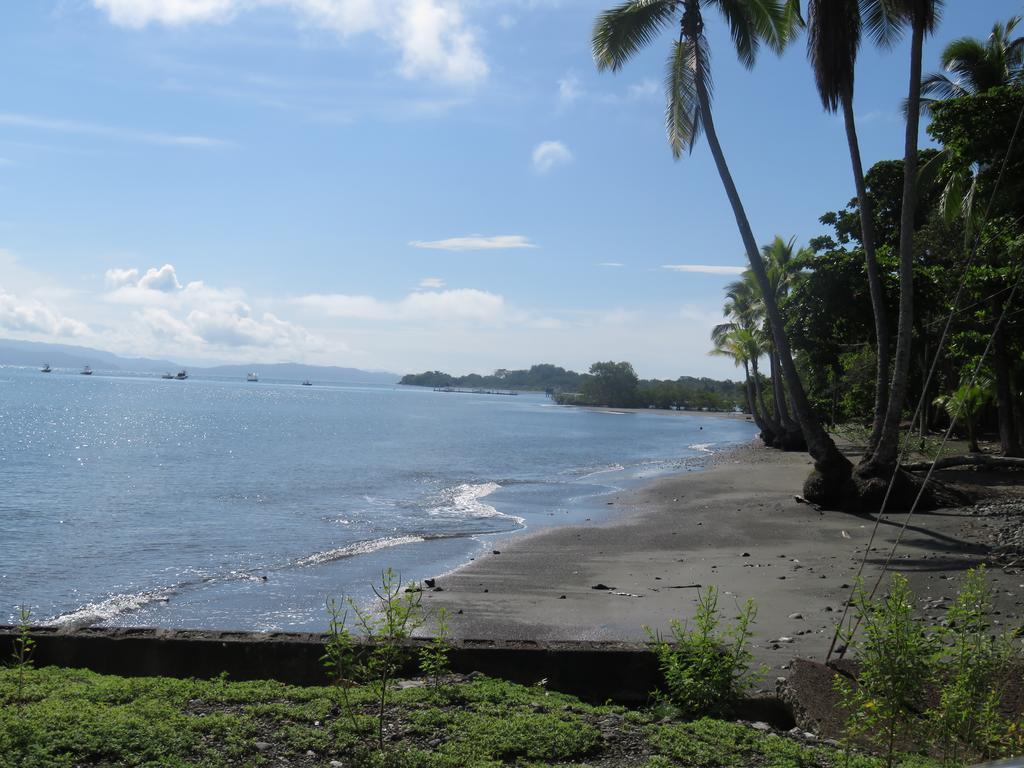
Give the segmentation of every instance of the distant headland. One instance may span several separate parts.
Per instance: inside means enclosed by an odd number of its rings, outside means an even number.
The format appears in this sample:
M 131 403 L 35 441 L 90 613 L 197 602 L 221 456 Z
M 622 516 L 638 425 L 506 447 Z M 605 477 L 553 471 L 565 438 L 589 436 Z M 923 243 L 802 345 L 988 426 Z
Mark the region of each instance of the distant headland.
M 399 383 L 403 385 L 443 388 L 546 392 L 561 404 L 631 408 L 648 408 L 724 411 L 746 408 L 746 397 L 743 383 L 685 376 L 673 380 L 640 379 L 629 362 L 595 362 L 586 373 L 580 373 L 551 364 L 536 364 L 527 369 L 498 369 L 491 375 L 472 374 L 457 377 L 437 370 L 403 376 Z

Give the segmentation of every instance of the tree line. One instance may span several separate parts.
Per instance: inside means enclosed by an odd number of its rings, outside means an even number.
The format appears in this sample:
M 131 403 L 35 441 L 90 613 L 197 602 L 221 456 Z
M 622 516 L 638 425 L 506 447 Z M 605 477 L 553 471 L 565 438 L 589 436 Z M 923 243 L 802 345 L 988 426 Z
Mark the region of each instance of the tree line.
M 744 385 L 740 382 L 683 376 L 674 380 L 640 379 L 629 362 L 595 362 L 586 373 L 580 373 L 549 364 L 538 364 L 522 370 L 500 369 L 489 375 L 471 374 L 459 377 L 436 371 L 405 375 L 399 383 L 405 385 L 475 389 L 500 389 L 516 391 L 544 391 L 563 404 L 617 407 L 725 411 L 746 408 Z
M 961 37 L 943 51 L 940 73 L 923 76 L 923 42 L 939 25 L 943 0 L 694 0 L 629 0 L 598 16 L 592 46 L 598 69 L 617 70 L 664 31 L 672 33 L 666 74 L 668 140 L 677 159 L 692 149 L 701 132 L 706 139 L 733 211 L 750 270 L 727 290 L 725 323 L 714 331 L 715 351 L 732 356 L 744 369 L 747 404 L 771 445 L 809 451 L 815 462 L 803 495 L 826 506 L 876 510 L 892 480 L 895 505 L 910 504 L 921 482 L 900 469 L 901 422 L 928 402 L 927 419 L 935 421 L 938 408 L 977 415 L 986 381 L 996 406 L 1002 451 L 1010 456 L 1021 451 L 1021 362 L 1019 318 L 1024 174 L 1015 127 L 1024 107 L 1021 91 L 1023 40 L 1013 36 L 1018 19 L 996 24 L 988 41 Z M 717 13 L 728 27 L 739 62 L 752 69 L 762 46 L 778 53 L 806 31 L 807 55 L 824 110 L 841 113 L 856 198 L 821 221 L 834 230 L 803 249 L 780 237 L 759 248 L 718 138 L 711 108 L 710 45 L 704 29 Z M 910 34 L 909 85 L 904 107 L 904 157 L 863 171 L 854 108 L 856 62 L 865 36 L 884 49 L 904 34 Z M 864 452 L 855 464 L 839 451 L 826 426 L 843 409 L 861 408 L 870 429 Z M 921 111 L 931 119 L 928 131 L 942 148 L 934 153 L 918 151 Z M 941 333 L 950 312 L 955 321 L 947 334 Z M 934 362 L 938 376 L 927 379 Z

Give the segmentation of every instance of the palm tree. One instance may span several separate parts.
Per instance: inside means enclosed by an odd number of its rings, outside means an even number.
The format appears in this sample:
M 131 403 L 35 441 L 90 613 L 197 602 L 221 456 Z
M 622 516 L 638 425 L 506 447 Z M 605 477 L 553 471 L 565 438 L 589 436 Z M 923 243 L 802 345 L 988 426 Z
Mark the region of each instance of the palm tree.
M 869 457 L 873 454 L 882 432 L 888 399 L 890 359 L 888 322 L 885 299 L 879 267 L 876 257 L 872 202 L 867 194 L 853 107 L 855 67 L 865 20 L 861 14 L 861 0 L 808 0 L 808 51 L 818 91 L 825 109 L 833 113 L 842 109 L 860 216 L 861 234 L 876 336 L 877 355 L 873 425 L 866 452 Z M 876 3 L 866 10 L 869 24 L 884 45 L 889 42 L 897 21 L 885 6 Z
M 864 475 L 889 475 L 896 471 L 899 437 L 899 424 L 909 383 L 914 304 L 913 299 L 913 249 L 914 221 L 916 210 L 922 55 L 924 37 L 935 28 L 944 0 L 885 0 L 884 4 L 911 28 L 911 60 L 909 90 L 907 102 L 904 165 L 899 250 L 899 278 L 900 292 L 896 347 L 893 362 L 893 372 L 884 422 L 873 457 L 861 468 Z
M 755 422 L 762 432 L 762 438 L 765 444 L 774 446 L 783 434 L 783 429 L 777 418 L 773 418 L 765 404 L 759 369 L 759 362 L 766 352 L 766 336 L 762 330 L 764 323 L 763 304 L 748 271 L 742 280 L 732 282 L 727 288 L 723 313 L 728 321 L 712 328 L 711 337 L 715 347 L 711 354 L 727 354 L 737 360 L 737 365 L 742 360 L 748 376 L 747 384 Z
M 742 328 L 732 323 L 724 323 L 715 327 L 712 332 L 712 339 L 715 346 L 708 354 L 731 357 L 737 365 L 742 365 L 745 372 L 745 387 L 748 405 L 752 418 L 762 433 L 762 438 L 767 444 L 771 439 L 768 429 L 762 417 L 763 407 L 759 410 L 751 372 L 751 364 L 762 354 L 755 336 L 750 330 Z
M 781 304 L 788 295 L 794 272 L 794 256 L 806 255 L 804 250 L 794 255 L 795 237 L 786 242 L 778 234 L 771 243 L 761 247 L 762 257 L 765 264 L 770 286 L 770 292 L 777 304 Z M 769 343 L 769 350 L 772 377 L 773 393 L 775 398 L 777 415 L 785 433 L 785 447 L 795 449 L 798 445 L 801 450 L 806 448 L 799 436 L 800 429 L 790 416 L 787 401 L 787 393 L 778 371 L 782 367 L 778 352 L 774 344 Z M 760 301 L 764 306 L 764 300 L 761 296 Z M 770 330 L 766 335 L 770 338 Z M 752 281 L 753 277 L 746 277 Z
M 972 383 L 964 376 L 958 388 L 948 395 L 940 395 L 933 400 L 933 405 L 943 408 L 951 419 L 962 418 L 968 437 L 968 452 L 975 453 L 981 452 L 977 440 L 976 420 L 979 413 L 993 398 L 994 383 L 991 377 L 983 374 Z
M 669 143 L 676 158 L 692 148 L 701 130 L 705 133 L 717 169 L 733 211 L 751 270 L 765 298 L 765 309 L 795 412 L 817 470 L 804 492 L 827 504 L 838 503 L 852 468 L 815 417 L 795 367 L 780 311 L 770 290 L 769 279 L 744 208 L 717 135 L 711 108 L 710 46 L 705 33 L 704 8 L 717 10 L 728 24 L 736 54 L 743 65 L 752 68 L 762 42 L 775 51 L 782 51 L 799 19 L 793 2 L 782 3 L 778 0 L 629 0 L 599 15 L 593 33 L 593 52 L 598 69 L 617 71 L 642 48 L 654 41 L 660 32 L 676 24 L 679 28 L 670 50 L 666 80 L 667 98 L 666 118 Z
M 983 93 L 996 87 L 1021 83 L 1024 78 L 1024 37 L 1011 37 L 1022 18 L 1014 16 L 1004 23 L 996 22 L 988 39 L 984 41 L 971 37 L 963 37 L 950 42 L 943 51 L 940 58 L 942 69 L 953 74 L 952 78 L 944 72 L 928 74 L 921 83 L 921 102 L 923 108 L 929 109 L 936 101 Z

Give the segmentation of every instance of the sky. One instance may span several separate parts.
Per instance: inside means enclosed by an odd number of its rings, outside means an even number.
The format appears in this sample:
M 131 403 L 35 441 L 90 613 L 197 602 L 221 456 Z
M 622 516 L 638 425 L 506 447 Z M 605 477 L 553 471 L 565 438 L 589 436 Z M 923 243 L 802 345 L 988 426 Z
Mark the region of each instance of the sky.
M 582 371 L 596 360 L 631 360 L 641 377 L 739 376 L 731 361 L 708 355 L 710 327 L 721 321 L 722 289 L 746 263 L 732 213 L 704 142 L 676 163 L 664 137 L 663 69 L 670 39 L 660 39 L 617 74 L 596 72 L 588 43 L 594 19 L 608 3 L 589 0 L 33 0 L 4 4 L 0 32 L 0 216 L 0 337 L 92 346 L 129 356 L 161 357 L 189 363 L 292 361 L 404 372 L 438 369 L 460 374 L 549 362 Z M 758 241 L 795 237 L 800 245 L 824 230 L 817 217 L 844 205 L 854 194 L 842 123 L 821 109 L 800 39 L 780 57 L 764 52 L 751 72 L 737 64 L 719 19 L 710 15 L 716 125 Z M 887 52 L 864 46 L 857 73 L 856 114 L 865 164 L 902 156 L 901 104 L 910 76 L 906 41 Z M 993 23 L 1024 11 L 1021 0 L 947 0 L 943 23 L 925 46 L 925 71 L 934 71 L 943 45 L 959 36 L 986 37 Z

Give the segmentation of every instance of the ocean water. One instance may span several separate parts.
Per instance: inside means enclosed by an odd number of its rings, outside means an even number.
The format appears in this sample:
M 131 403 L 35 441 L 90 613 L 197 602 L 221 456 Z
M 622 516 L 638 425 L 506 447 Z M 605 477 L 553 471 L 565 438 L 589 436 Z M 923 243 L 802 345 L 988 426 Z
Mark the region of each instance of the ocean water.
M 325 598 L 349 593 L 362 600 L 382 569 L 393 566 L 405 579 L 421 579 L 459 566 L 508 533 L 600 519 L 616 514 L 602 496 L 658 474 L 695 466 L 706 453 L 751 440 L 756 430 L 741 419 L 658 413 L 620 414 L 554 406 L 544 395 L 495 396 L 440 393 L 418 388 L 327 385 L 192 378 L 186 381 L 111 374 L 0 368 L 0 623 L 13 621 L 18 606 L 29 606 L 37 623 L 273 630 L 323 630 Z

